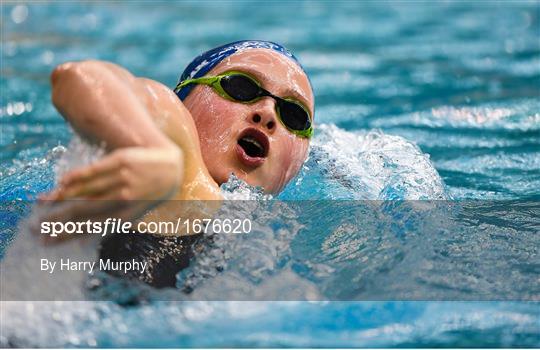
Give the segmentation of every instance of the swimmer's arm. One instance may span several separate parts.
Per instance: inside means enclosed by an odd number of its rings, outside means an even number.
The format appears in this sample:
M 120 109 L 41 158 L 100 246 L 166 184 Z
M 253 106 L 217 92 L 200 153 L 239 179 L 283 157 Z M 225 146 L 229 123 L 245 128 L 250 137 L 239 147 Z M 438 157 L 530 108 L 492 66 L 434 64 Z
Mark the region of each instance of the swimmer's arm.
M 178 147 L 182 150 L 184 178 L 178 191 L 171 197 L 182 199 L 220 199 L 219 190 L 207 171 L 201 156 L 196 128 L 189 112 L 172 91 L 163 85 L 150 79 L 138 78 L 119 66 L 107 62 L 93 61 L 85 61 L 76 63 L 67 63 L 56 68 L 51 77 L 53 88 L 53 102 L 57 108 L 79 133 L 96 142 L 105 142 L 109 150 L 121 148 L 143 147 L 143 149 L 129 150 L 125 149 L 117 150 L 115 155 L 110 155 L 88 169 L 68 174 L 68 180 L 76 179 L 96 170 L 106 171 L 119 162 L 119 158 L 124 163 L 135 165 L 130 168 L 141 168 L 135 175 L 144 175 L 144 156 L 159 160 L 173 149 Z M 150 161 L 146 170 L 151 170 L 154 176 L 139 176 L 140 183 L 157 175 L 162 180 L 169 174 L 178 170 L 172 166 L 160 172 Z M 81 186 L 75 186 L 67 198 L 79 195 L 88 195 L 88 191 L 81 193 Z M 160 162 L 166 167 L 166 162 Z M 135 194 L 131 198 L 138 198 Z M 151 155 L 148 150 L 154 151 Z
M 118 67 L 108 63 L 97 61 L 68 62 L 59 66 L 54 70 L 51 76 L 52 92 L 52 102 L 65 119 L 71 124 L 76 131 L 87 139 L 99 143 L 104 142 L 109 150 L 125 147 L 170 147 L 171 143 L 159 130 L 153 122 L 142 101 L 138 97 L 134 88 L 137 79 L 128 72 Z
M 72 202 L 69 209 L 61 212 L 55 212 L 55 220 L 66 221 L 82 218 L 120 217 L 129 220 L 147 210 L 148 201 L 129 201 L 129 205 L 119 208 L 108 206 L 116 200 L 147 199 L 160 201 L 166 198 L 183 199 L 221 199 L 219 188 L 210 176 L 203 162 L 196 129 L 191 115 L 172 91 L 158 82 L 142 78 L 137 78 L 124 69 L 108 62 L 86 61 L 61 65 L 52 74 L 52 100 L 57 109 L 79 134 L 98 144 L 105 143 L 109 153 L 93 164 L 72 170 L 61 179 L 59 188 L 41 198 L 48 200 L 59 200 L 73 198 L 102 199 L 106 201 L 90 201 Z M 178 206 L 171 202 L 166 202 L 153 209 L 149 217 L 156 220 L 178 212 Z M 213 201 L 217 207 L 220 201 Z
M 182 149 L 184 157 L 184 173 L 185 179 L 182 183 L 180 190 L 173 198 L 187 200 L 193 199 L 198 200 L 209 200 L 222 199 L 218 185 L 209 174 L 203 159 L 199 142 L 199 138 L 196 126 L 190 113 L 173 91 L 164 85 L 154 80 L 143 78 L 138 78 L 138 87 L 141 91 L 140 95 L 144 97 L 147 108 L 155 123 L 166 136 Z
M 102 199 L 161 199 L 171 196 L 178 188 L 183 179 L 183 154 L 180 148 L 162 133 L 152 119 L 144 103 L 137 94 L 137 79 L 127 71 L 110 63 L 95 61 L 65 63 L 56 68 L 51 76 L 53 104 L 78 133 L 91 142 L 105 145 L 110 154 L 90 166 L 74 169 L 60 180 L 60 187 L 43 199 L 67 199 L 76 197 Z

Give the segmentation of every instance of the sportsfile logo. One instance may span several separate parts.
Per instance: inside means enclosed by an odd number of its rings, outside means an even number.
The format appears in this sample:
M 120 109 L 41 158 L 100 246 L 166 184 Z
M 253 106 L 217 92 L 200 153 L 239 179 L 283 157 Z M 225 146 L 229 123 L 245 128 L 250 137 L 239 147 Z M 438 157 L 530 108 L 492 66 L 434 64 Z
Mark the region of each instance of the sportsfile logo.
M 134 232 L 132 229 L 132 223 L 121 219 L 113 218 L 108 218 L 104 221 L 95 221 L 89 220 L 81 222 L 74 222 L 70 221 L 64 222 L 55 222 L 47 221 L 41 223 L 41 234 L 45 234 L 51 237 L 56 237 L 60 234 L 98 234 L 103 237 L 110 233 L 130 233 Z
M 252 229 L 252 223 L 250 219 L 185 219 L 179 218 L 175 221 L 140 221 L 135 226 L 132 222 L 116 218 L 108 218 L 104 221 L 94 221 L 90 220 L 78 222 L 66 221 L 68 222 L 46 221 L 41 223 L 41 234 L 49 235 L 51 237 L 56 237 L 61 234 L 98 234 L 103 237 L 111 233 L 118 233 L 122 234 L 133 233 L 166 234 L 176 233 L 193 234 L 206 233 L 210 232 L 217 233 L 249 233 Z

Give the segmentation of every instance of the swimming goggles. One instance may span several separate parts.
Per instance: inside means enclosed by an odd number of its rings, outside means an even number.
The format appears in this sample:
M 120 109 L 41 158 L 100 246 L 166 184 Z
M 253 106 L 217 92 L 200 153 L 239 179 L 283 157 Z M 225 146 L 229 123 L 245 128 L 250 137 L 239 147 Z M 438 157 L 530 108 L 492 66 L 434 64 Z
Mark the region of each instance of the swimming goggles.
M 276 111 L 282 124 L 291 132 L 299 137 L 310 138 L 313 133 L 313 129 L 310 115 L 307 109 L 299 102 L 292 99 L 278 97 L 266 90 L 253 78 L 245 73 L 236 71 L 230 71 L 220 75 L 208 77 L 208 76 L 192 79 L 187 79 L 179 83 L 173 91 L 177 92 L 183 87 L 189 84 L 201 84 L 210 86 L 221 96 L 231 101 L 245 103 L 253 103 L 264 97 L 272 97 L 276 102 Z

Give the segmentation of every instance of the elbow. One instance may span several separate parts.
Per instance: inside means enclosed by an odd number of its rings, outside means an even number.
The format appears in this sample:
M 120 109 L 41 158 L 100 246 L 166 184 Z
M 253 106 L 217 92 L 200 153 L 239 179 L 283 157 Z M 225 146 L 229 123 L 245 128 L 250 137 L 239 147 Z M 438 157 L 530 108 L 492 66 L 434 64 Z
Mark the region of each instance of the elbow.
M 51 75 L 51 83 L 53 87 L 61 83 L 67 77 L 81 76 L 95 71 L 104 68 L 104 63 L 99 61 L 91 60 L 85 60 L 87 61 L 73 62 L 68 62 L 58 65 L 53 71 Z
M 52 87 L 57 87 L 62 79 L 64 77 L 67 75 L 72 73 L 75 67 L 78 63 L 74 62 L 67 62 L 57 66 L 53 71 L 50 78 Z
M 56 67 L 51 74 L 50 78 L 52 89 L 52 102 L 57 108 L 62 107 L 65 101 L 70 101 L 69 97 L 83 85 L 86 79 L 85 78 L 93 75 L 97 67 L 103 63 L 96 61 L 83 61 L 81 62 L 66 62 Z
M 64 63 L 56 67 L 53 71 L 50 78 L 51 82 L 51 99 L 54 106 L 61 112 L 65 100 L 66 101 L 69 100 L 66 96 L 66 91 L 70 90 L 65 88 L 69 80 L 68 77 L 74 75 L 74 72 L 78 63 L 72 62 L 67 62 L 69 63 Z

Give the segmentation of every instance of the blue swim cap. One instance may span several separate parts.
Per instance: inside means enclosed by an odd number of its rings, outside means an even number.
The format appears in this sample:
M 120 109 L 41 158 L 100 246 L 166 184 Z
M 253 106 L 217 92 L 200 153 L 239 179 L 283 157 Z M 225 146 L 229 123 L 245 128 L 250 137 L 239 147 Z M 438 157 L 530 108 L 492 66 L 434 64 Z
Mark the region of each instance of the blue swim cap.
M 187 79 L 192 79 L 201 77 L 208 73 L 213 68 L 217 65 L 224 59 L 235 53 L 254 48 L 262 48 L 271 49 L 282 54 L 291 59 L 303 70 L 303 69 L 295 56 L 287 49 L 281 45 L 270 41 L 252 40 L 242 40 L 220 46 L 205 52 L 195 58 L 185 69 L 180 78 L 179 83 Z M 181 100 L 184 100 L 188 95 L 195 85 L 191 84 L 188 84 L 177 91 L 176 93 Z

